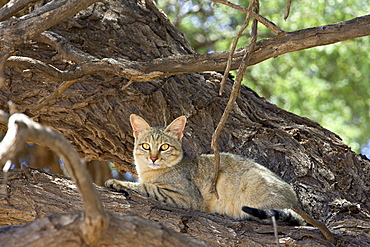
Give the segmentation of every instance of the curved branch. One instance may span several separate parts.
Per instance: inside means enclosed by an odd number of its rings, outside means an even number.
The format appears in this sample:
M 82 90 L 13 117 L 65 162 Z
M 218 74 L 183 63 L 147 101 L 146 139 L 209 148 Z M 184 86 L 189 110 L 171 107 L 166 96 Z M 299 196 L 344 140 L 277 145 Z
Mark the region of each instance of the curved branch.
M 255 1 L 250 1 L 249 7 L 247 9 L 247 14 L 246 19 L 244 22 L 244 23 L 238 32 L 232 44 L 231 51 L 230 49 L 228 60 L 226 65 L 226 69 L 225 69 L 223 78 L 220 84 L 219 96 L 220 94 L 221 96 L 224 90 L 224 87 L 230 71 L 231 65 L 236 48 L 237 45 L 240 37 L 246 28 L 248 27 L 250 19 L 250 15 L 253 11 L 254 14 L 252 7 L 253 8 Z M 245 56 L 249 56 L 250 54 L 250 49 L 248 49 L 249 55 L 247 52 Z M 216 157 L 218 156 L 217 154 Z
M 287 0 L 287 4 L 286 9 L 284 16 L 284 20 L 285 20 L 289 17 L 291 6 L 291 0 Z
M 82 230 L 87 242 L 91 243 L 99 239 L 100 234 L 108 225 L 109 218 L 105 212 L 99 196 L 93 184 L 90 176 L 86 169 L 84 160 L 82 160 L 77 152 L 63 135 L 39 124 L 31 120 L 23 114 L 17 113 L 10 116 L 8 123 L 8 130 L 4 138 L 0 143 L 0 165 L 15 156 L 15 155 L 25 142 L 31 142 L 46 146 L 57 153 L 62 159 L 69 173 L 76 184 L 82 196 L 85 207 L 85 226 Z M 1 111 L 1 121 L 6 120 L 6 115 Z
M 366 15 L 361 17 L 357 17 L 353 19 L 333 24 L 299 30 L 298 31 L 282 33 L 274 38 L 261 40 L 256 43 L 256 50 L 251 54 L 248 66 L 254 65 L 266 60 L 272 58 L 288 53 L 318 46 L 331 44 L 347 40 L 370 35 L 370 15 Z M 155 71 L 165 71 L 169 74 L 210 71 L 224 71 L 229 52 L 218 52 L 216 53 L 197 55 L 186 55 L 153 60 L 153 61 L 143 65 L 144 72 L 149 73 Z M 248 47 L 245 47 L 238 50 L 233 57 L 233 61 L 231 67 L 233 69 L 237 69 Z
M 99 60 L 88 61 L 80 63 L 71 67 L 67 70 L 63 71 L 39 61 L 30 58 L 14 57 L 10 57 L 5 65 L 24 67 L 30 69 L 35 69 L 42 73 L 59 81 L 68 81 L 76 79 L 99 72 L 104 72 L 115 75 L 124 77 L 134 81 L 148 81 L 171 75 L 194 72 L 215 71 L 224 71 L 228 60 L 229 52 L 218 52 L 210 54 L 204 54 L 182 55 L 156 59 L 148 62 L 138 62 L 117 58 L 106 58 Z M 270 39 L 265 39 L 257 42 L 254 52 L 250 54 L 248 66 L 254 65 L 266 60 L 280 55 L 313 47 L 325 45 L 359 37 L 370 35 L 370 15 L 368 15 L 329 25 L 300 30 L 292 32 L 281 33 L 277 37 Z M 234 54 L 230 69 L 237 69 L 248 47 L 243 47 Z
M 317 227 L 330 242 L 334 243 L 335 241 L 335 239 L 333 235 L 324 223 L 320 221 L 316 220 L 309 215 L 307 213 L 300 209 L 295 207 L 291 207 L 292 210 L 298 214 L 308 223 L 312 225 Z
M 20 18 L 15 18 L 0 23 L 0 46 L 4 51 L 4 46 L 9 52 L 0 54 L 0 61 L 7 59 L 7 55 L 26 40 L 30 39 L 38 35 L 44 31 L 59 23 L 61 21 L 73 15 L 93 4 L 99 0 L 55 0 L 28 14 Z M 2 71 L 4 67 L 4 63 L 0 62 L 0 87 L 2 87 L 3 82 Z M 11 9 L 9 13 L 13 13 L 16 9 L 25 4 L 23 0 L 18 7 L 16 6 Z M 4 14 L 4 19 L 8 16 Z
M 257 39 L 257 20 L 253 20 L 252 25 L 250 46 L 249 44 L 247 52 L 244 56 L 241 63 L 238 68 L 238 70 L 232 89 L 228 102 L 225 108 L 221 118 L 212 136 L 211 146 L 214 151 L 215 158 L 214 167 L 214 172 L 213 177 L 211 181 L 212 186 L 209 192 L 216 192 L 217 198 L 218 198 L 216 187 L 217 180 L 220 166 L 220 154 L 218 144 L 219 146 L 219 138 L 229 116 L 229 115 L 233 108 L 237 98 L 240 94 L 240 90 L 243 78 L 249 62 L 250 56 L 255 48 L 256 43 Z M 259 11 L 259 0 L 252 0 L 248 8 L 252 10 Z M 222 80 L 224 82 L 229 71 L 226 71 L 224 76 Z M 245 25 L 249 19 L 249 15 L 247 15 Z
M 64 71 L 38 60 L 27 57 L 13 56 L 7 60 L 6 65 L 15 66 L 36 70 L 41 73 L 58 81 L 70 81 L 78 79 L 84 76 L 91 75 L 100 72 L 116 75 L 136 81 L 146 81 L 151 80 L 169 75 L 178 74 L 164 71 L 154 71 L 147 73 L 145 71 L 148 66 L 146 63 L 134 62 L 128 60 L 116 58 L 106 58 L 98 60 L 94 60 L 80 63 L 71 67 Z

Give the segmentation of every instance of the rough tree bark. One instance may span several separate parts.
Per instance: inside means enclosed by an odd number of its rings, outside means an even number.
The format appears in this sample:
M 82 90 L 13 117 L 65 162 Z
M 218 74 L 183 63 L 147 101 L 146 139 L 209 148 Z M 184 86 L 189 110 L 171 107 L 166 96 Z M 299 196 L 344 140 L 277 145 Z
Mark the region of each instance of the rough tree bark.
M 49 33 L 43 33 L 9 51 L 10 57 L 4 70 L 5 80 L 0 92 L 0 109 L 8 110 L 7 102 L 12 101 L 18 109 L 40 123 L 64 134 L 84 157 L 114 162 L 121 170 L 135 172 L 132 162 L 133 139 L 128 119 L 131 112 L 143 116 L 152 125 L 166 125 L 177 116 L 185 114 L 189 120 L 184 138 L 184 150 L 190 156 L 211 152 L 210 143 L 211 137 L 226 105 L 231 89 L 231 80 L 226 83 L 224 95 L 218 95 L 221 74 L 207 70 L 223 71 L 228 54 L 196 55 L 182 35 L 170 23 L 151 1 L 115 1 L 111 0 L 97 3 L 49 29 Z M 268 167 L 294 186 L 303 204 L 304 210 L 317 219 L 324 221 L 335 234 L 338 247 L 350 244 L 369 246 L 370 175 L 370 162 L 363 156 L 357 155 L 336 135 L 310 120 L 285 111 L 269 103 L 247 87 L 243 86 L 241 92 L 220 139 L 220 150 L 247 156 Z M 167 227 L 204 241 L 211 245 L 257 246 L 273 244 L 274 240 L 269 227 L 250 222 L 236 221 L 223 216 L 211 215 L 171 208 L 134 194 L 126 201 L 123 195 L 100 189 L 106 209 L 123 214 L 137 213 L 148 219 L 160 222 Z M 9 197 L 1 199 L 0 222 L 4 225 L 24 224 L 42 216 L 57 212 L 68 212 L 81 209 L 81 202 L 73 185 L 64 178 L 38 171 L 15 172 L 8 185 Z M 257 49 L 252 55 L 253 64 L 268 58 L 301 49 L 370 34 L 369 15 L 340 24 L 293 33 L 282 33 L 273 39 L 257 42 Z M 285 245 L 331 245 L 314 229 L 309 227 L 293 228 L 279 228 Z M 239 62 L 245 49 L 241 49 L 234 57 L 234 66 Z

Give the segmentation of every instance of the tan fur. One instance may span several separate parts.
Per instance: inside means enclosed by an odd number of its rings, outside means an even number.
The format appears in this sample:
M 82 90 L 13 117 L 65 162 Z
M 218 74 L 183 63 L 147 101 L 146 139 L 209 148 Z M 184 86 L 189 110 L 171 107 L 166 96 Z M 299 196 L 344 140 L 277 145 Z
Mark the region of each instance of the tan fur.
M 235 218 L 246 218 L 250 217 L 240 209 L 244 206 L 261 209 L 288 209 L 292 206 L 300 208 L 300 204 L 292 187 L 266 168 L 244 157 L 228 153 L 221 153 L 221 165 L 217 182 L 218 200 L 214 194 L 209 193 L 214 166 L 214 155 L 202 155 L 193 160 L 183 157 L 181 141 L 186 120 L 184 116 L 175 119 L 167 128 L 151 127 L 139 116 L 132 114 L 130 118 L 135 138 L 134 157 L 139 179 L 139 183 L 125 182 L 112 179 L 106 182 L 106 186 L 121 190 L 125 188 L 129 188 L 149 197 L 183 207 L 214 213 L 215 212 L 228 215 Z M 299 216 L 292 213 L 297 219 L 302 220 Z M 143 147 L 148 148 L 148 143 L 151 149 L 147 150 Z M 167 150 L 160 150 L 167 147 L 169 145 Z

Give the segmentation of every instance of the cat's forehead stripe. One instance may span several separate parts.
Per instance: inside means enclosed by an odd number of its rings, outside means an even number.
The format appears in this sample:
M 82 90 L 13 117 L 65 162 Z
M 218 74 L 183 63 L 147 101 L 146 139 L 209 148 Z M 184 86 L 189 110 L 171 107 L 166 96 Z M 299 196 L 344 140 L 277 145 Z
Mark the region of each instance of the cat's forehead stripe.
M 167 141 L 170 139 L 172 139 L 174 138 L 164 132 L 164 128 L 160 127 L 154 127 L 156 128 L 152 128 L 151 131 L 146 132 L 148 133 L 142 133 L 144 134 L 137 139 L 141 140 L 145 140 L 148 142 L 153 142 L 158 141 L 156 142 Z

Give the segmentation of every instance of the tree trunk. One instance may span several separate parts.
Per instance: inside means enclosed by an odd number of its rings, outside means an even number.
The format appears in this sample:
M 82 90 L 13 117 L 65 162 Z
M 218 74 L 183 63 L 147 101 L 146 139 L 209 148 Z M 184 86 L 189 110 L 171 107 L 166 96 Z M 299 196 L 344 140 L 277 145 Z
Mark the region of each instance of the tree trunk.
M 129 171 L 135 174 L 132 157 L 133 139 L 129 122 L 129 114 L 134 113 L 144 117 L 151 125 L 165 125 L 180 115 L 186 115 L 188 120 L 183 143 L 186 154 L 193 156 L 211 152 L 210 143 L 212 135 L 227 103 L 231 90 L 231 79 L 226 83 L 224 95 L 218 95 L 221 74 L 214 72 L 179 74 L 144 82 L 130 81 L 122 77 L 99 71 L 69 83 L 46 77 L 33 67 L 7 66 L 4 71 L 5 83 L 0 92 L 0 109 L 8 109 L 7 103 L 12 100 L 18 111 L 26 114 L 38 122 L 59 131 L 67 137 L 83 157 L 112 162 L 123 171 Z M 355 243 L 361 246 L 369 246 L 370 194 L 370 162 L 363 156 L 357 155 L 336 135 L 310 120 L 285 111 L 266 101 L 246 86 L 242 86 L 240 95 L 227 122 L 219 143 L 221 150 L 246 156 L 271 169 L 294 187 L 303 204 L 304 210 L 315 218 L 324 221 L 336 235 L 339 246 Z M 114 57 L 137 62 L 145 62 L 155 59 L 195 53 L 182 36 L 151 1 L 111 1 L 97 3 L 53 27 L 51 31 L 67 39 L 67 43 L 98 59 Z M 245 245 L 257 246 L 275 243 L 269 226 L 262 226 L 255 223 L 233 220 L 223 216 L 202 214 L 167 207 L 136 195 L 127 200 L 121 195 L 101 189 L 105 206 L 110 210 L 123 214 L 137 213 L 148 219 L 161 222 L 165 226 L 216 246 Z M 69 181 L 61 178 L 61 185 L 56 185 L 57 176 L 31 170 L 30 175 L 16 172 L 8 187 L 10 195 L 1 201 L 1 225 L 22 224 L 48 214 L 82 209 L 79 198 Z M 12 55 L 30 57 L 54 66 L 61 70 L 72 69 L 79 61 L 61 56 L 43 37 L 35 37 L 33 41 L 20 45 Z M 324 246 L 328 243 L 317 236 L 317 231 L 309 227 L 293 228 L 283 226 L 280 230 L 288 246 L 310 243 Z M 40 191 L 40 182 L 45 188 L 47 196 L 43 197 Z M 56 193 L 60 199 L 56 198 L 48 193 Z M 56 188 L 63 193 L 55 192 Z

